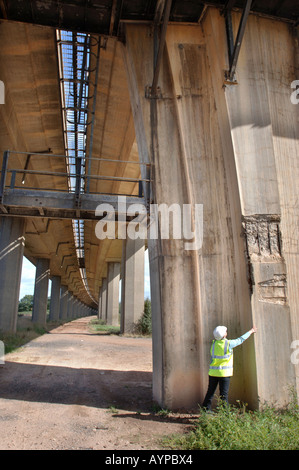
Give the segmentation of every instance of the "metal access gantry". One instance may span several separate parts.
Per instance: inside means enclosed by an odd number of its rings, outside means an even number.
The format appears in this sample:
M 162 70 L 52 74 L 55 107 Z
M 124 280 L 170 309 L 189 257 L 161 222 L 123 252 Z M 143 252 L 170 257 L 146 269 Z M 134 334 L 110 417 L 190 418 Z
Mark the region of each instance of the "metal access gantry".
M 51 149 L 41 152 L 5 151 L 3 157 L 0 184 L 0 209 L 3 215 L 72 219 L 77 250 L 82 252 L 84 243 L 84 220 L 96 219 L 95 211 L 98 204 L 109 203 L 116 208 L 117 194 L 93 193 L 90 186 L 91 180 L 136 183 L 138 190 L 135 195 L 127 195 L 129 205 L 138 199 L 138 203 L 145 204 L 143 194 L 145 189 L 150 183 L 150 167 L 146 165 L 146 178 L 136 178 L 103 174 L 91 174 L 92 161 L 108 163 L 144 165 L 136 161 L 103 158 L 93 156 L 93 139 L 99 76 L 100 50 L 106 48 L 107 38 L 79 32 L 56 30 L 57 50 L 65 155 L 52 154 Z M 42 158 L 41 169 L 30 169 L 30 163 Z M 58 164 L 66 171 L 51 171 L 51 167 Z M 50 183 L 55 180 L 60 182 L 58 188 Z
M 90 193 L 80 192 L 80 202 L 79 207 L 76 203 L 76 196 L 74 189 L 54 189 L 56 188 L 29 185 L 28 178 L 25 178 L 25 184 L 20 183 L 24 176 L 39 176 L 39 184 L 44 177 L 52 177 L 56 179 L 61 179 L 67 183 L 70 178 L 76 179 L 78 175 L 75 173 L 40 170 L 23 169 L 28 157 L 28 152 L 18 152 L 8 150 L 4 152 L 2 166 L 0 182 L 0 205 L 1 215 L 29 217 L 39 217 L 89 220 L 98 219 L 95 214 L 96 207 L 102 203 L 106 203 L 110 204 L 117 210 L 117 199 L 121 194 Z M 139 191 L 134 195 L 126 195 L 127 205 L 135 203 L 146 205 L 146 201 L 143 195 L 143 184 L 150 185 L 150 172 L 149 177 L 145 179 L 104 175 L 89 175 L 90 179 L 109 181 L 129 182 L 138 184 Z M 45 158 L 45 164 L 51 160 L 60 159 L 66 160 L 66 155 L 61 155 L 38 153 L 31 153 L 31 158 L 37 157 L 41 157 Z M 135 161 L 113 160 L 93 157 L 92 160 L 104 162 L 116 162 L 120 164 L 131 163 L 129 164 L 143 165 L 149 170 L 147 165 Z M 23 165 L 18 168 L 10 165 L 10 157 L 15 155 L 23 158 Z M 82 187 L 87 178 L 86 174 L 81 174 L 80 177 Z

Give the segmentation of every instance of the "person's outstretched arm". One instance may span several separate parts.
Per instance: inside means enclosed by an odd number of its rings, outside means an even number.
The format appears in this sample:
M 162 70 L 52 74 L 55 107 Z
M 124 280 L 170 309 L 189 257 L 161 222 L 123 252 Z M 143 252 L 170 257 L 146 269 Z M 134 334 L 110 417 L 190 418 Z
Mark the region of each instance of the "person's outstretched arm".
M 237 346 L 238 346 L 241 344 L 251 336 L 251 334 L 256 333 L 257 329 L 254 325 L 249 331 L 238 338 L 236 339 L 230 340 L 229 349 L 231 350 Z

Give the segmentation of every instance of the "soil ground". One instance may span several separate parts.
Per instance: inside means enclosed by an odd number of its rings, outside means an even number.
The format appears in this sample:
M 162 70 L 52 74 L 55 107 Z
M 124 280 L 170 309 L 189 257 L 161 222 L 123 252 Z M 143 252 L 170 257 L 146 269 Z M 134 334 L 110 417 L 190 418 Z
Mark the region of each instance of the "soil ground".
M 86 317 L 67 323 L 28 343 L 18 350 L 5 356 L 5 364 L 0 367 L 0 450 L 69 450 L 92 449 L 96 450 L 163 449 L 160 438 L 173 434 L 183 433 L 189 430 L 195 419 L 195 415 L 172 413 L 166 416 L 155 414 L 152 399 L 152 343 L 150 338 L 141 338 L 93 333 L 88 325 L 92 317 Z

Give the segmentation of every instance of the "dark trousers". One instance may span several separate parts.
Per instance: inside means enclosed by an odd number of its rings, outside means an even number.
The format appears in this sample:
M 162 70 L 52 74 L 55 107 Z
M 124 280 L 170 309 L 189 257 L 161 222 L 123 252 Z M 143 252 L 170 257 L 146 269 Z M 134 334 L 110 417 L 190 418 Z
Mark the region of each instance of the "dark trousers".
M 230 377 L 219 377 L 209 376 L 209 383 L 207 392 L 202 407 L 208 409 L 206 410 L 211 410 L 211 406 L 212 400 L 216 390 L 218 383 L 219 385 L 220 393 L 220 397 L 224 402 L 228 404 L 228 396 L 230 381 Z

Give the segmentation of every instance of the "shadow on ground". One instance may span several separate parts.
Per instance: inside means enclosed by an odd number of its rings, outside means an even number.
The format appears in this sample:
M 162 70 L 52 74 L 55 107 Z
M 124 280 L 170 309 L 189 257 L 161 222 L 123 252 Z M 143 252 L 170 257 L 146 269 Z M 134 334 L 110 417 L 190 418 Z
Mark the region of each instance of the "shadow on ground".
M 149 411 L 152 407 L 152 372 L 85 369 L 78 368 L 18 363 L 14 362 L 7 362 L 0 369 L 0 397 L 7 399 L 52 403 L 81 405 L 104 408 L 113 407 L 130 411 Z

